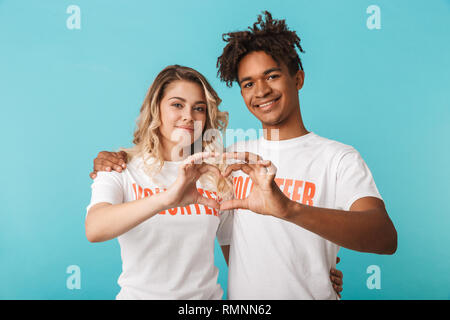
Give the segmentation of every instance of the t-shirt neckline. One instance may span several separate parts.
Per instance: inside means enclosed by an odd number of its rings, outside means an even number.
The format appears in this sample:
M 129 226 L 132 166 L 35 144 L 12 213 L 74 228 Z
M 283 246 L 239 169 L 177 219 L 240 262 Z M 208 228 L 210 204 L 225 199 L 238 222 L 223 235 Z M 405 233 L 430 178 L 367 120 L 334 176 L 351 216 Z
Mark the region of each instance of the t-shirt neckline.
M 272 149 L 277 148 L 287 148 L 300 145 L 306 143 L 313 137 L 316 135 L 312 131 L 301 136 L 289 139 L 283 140 L 268 140 L 263 137 L 265 136 L 262 136 L 259 140 L 261 146 Z

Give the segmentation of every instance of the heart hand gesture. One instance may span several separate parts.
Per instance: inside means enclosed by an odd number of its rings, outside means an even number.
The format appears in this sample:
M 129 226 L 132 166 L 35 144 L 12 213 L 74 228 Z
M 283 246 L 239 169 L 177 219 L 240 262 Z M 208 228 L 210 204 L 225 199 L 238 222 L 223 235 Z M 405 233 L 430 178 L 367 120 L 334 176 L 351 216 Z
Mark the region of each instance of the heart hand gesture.
M 259 156 L 255 154 L 247 152 L 232 152 L 222 154 L 223 159 L 238 159 L 243 162 L 229 165 L 223 175 L 226 178 L 231 172 L 241 170 L 249 176 L 253 182 L 253 187 L 248 197 L 244 199 L 236 199 L 223 201 L 220 206 L 220 210 L 227 210 L 239 208 L 243 209 L 247 209 L 260 214 L 281 217 L 286 213 L 289 202 L 290 201 L 279 188 L 274 179 L 277 170 L 270 160 L 264 160 Z

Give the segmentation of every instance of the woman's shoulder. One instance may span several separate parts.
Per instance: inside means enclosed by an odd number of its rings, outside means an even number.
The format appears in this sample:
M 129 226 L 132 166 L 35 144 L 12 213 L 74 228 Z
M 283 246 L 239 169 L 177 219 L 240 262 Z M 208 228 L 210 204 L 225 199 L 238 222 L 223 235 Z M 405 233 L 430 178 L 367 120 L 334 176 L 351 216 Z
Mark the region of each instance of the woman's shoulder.
M 99 171 L 98 170 L 97 175 L 93 181 L 94 186 L 95 185 L 104 184 L 115 184 L 122 185 L 124 180 L 123 175 L 124 171 L 120 172 L 114 171 Z
M 129 160 L 126 165 L 126 168 L 124 169 L 120 172 L 114 170 L 108 171 L 101 171 L 97 172 L 97 176 L 94 180 L 94 182 L 97 181 L 114 181 L 119 182 L 121 183 L 127 179 L 127 173 L 136 171 L 140 168 L 143 161 L 138 157 L 134 157 L 130 159 Z

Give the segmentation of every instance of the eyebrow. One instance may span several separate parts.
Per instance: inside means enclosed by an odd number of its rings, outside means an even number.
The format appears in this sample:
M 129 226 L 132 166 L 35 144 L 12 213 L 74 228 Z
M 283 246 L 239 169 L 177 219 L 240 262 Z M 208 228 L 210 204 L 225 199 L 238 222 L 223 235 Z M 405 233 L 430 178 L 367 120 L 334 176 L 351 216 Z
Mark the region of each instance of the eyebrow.
M 263 75 L 267 75 L 268 74 L 276 71 L 280 72 L 282 71 L 281 68 L 277 67 L 273 67 L 273 68 L 268 69 L 263 72 Z M 241 82 L 247 81 L 251 79 L 251 77 L 245 77 L 243 78 L 238 82 L 240 86 L 243 83 Z
M 175 99 L 178 99 L 184 102 L 186 102 L 186 99 L 179 97 L 172 97 L 167 100 Z M 201 100 L 197 101 L 193 104 L 208 104 L 205 101 Z

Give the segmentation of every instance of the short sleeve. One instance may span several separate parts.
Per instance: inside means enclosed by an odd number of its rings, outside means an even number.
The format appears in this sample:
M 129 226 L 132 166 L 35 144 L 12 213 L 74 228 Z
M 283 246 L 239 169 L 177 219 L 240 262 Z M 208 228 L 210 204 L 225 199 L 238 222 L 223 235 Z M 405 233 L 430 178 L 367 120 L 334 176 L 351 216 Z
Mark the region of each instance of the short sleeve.
M 88 212 L 91 207 L 98 203 L 105 202 L 115 204 L 123 203 L 124 194 L 123 181 L 121 173 L 116 172 L 98 172 L 96 177 L 93 182 L 91 186 L 92 191 L 90 204 L 86 207 L 86 218 Z
M 232 230 L 233 226 L 233 222 L 234 210 L 227 210 L 225 211 L 220 211 L 219 216 L 220 220 L 217 232 L 217 238 L 219 245 L 223 246 L 226 245 L 230 245 L 231 241 Z
M 352 148 L 344 153 L 340 159 L 337 167 L 336 182 L 336 198 L 335 203 L 337 209 L 345 210 L 349 210 L 352 204 L 357 200 L 364 197 L 374 197 L 382 199 L 377 188 L 370 170 L 360 155 L 359 152 Z

